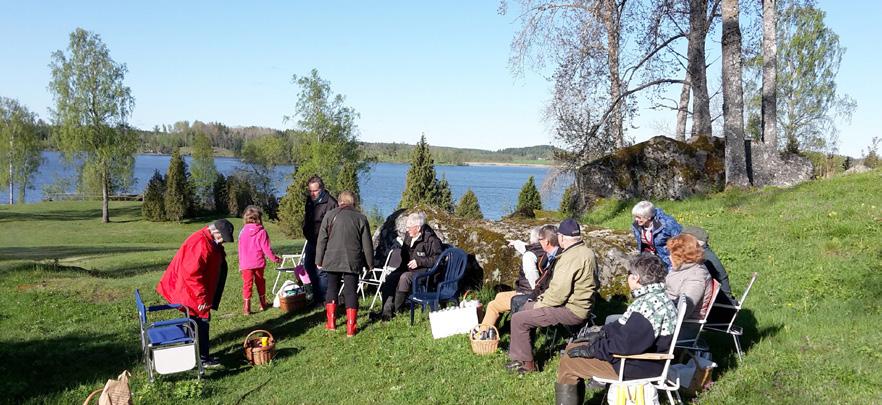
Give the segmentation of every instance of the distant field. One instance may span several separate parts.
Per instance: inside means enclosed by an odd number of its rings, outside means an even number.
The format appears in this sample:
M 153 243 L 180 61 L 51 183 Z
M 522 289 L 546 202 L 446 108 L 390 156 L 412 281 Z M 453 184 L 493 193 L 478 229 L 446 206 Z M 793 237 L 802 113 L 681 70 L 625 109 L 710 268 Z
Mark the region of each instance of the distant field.
M 411 328 L 405 316 L 386 324 L 367 324 L 364 302 L 360 320 L 361 332 L 349 340 L 342 329 L 332 334 L 322 328 L 324 312 L 317 310 L 282 316 L 276 309 L 248 317 L 239 314 L 241 299 L 235 247 L 228 248 L 231 269 L 223 301 L 212 321 L 212 350 L 220 356 L 225 369 L 210 372 L 200 383 L 188 375 L 160 378 L 156 384 L 148 384 L 139 360 L 138 329 L 132 291 L 139 287 L 149 304 L 162 302 L 152 288 L 182 240 L 209 219 L 184 224 L 141 222 L 139 203 L 111 202 L 112 224 L 100 224 L 98 202 L 54 202 L 0 208 L 0 360 L 0 392 L 8 403 L 81 403 L 85 396 L 125 368 L 133 372 L 132 384 L 136 403 L 276 404 L 299 403 L 551 403 L 558 357 L 547 358 L 542 372 L 517 378 L 504 372 L 505 354 L 474 357 L 464 336 L 432 341 L 425 315 Z M 882 170 L 869 173 L 810 182 L 794 188 L 725 193 L 681 202 L 660 202 L 661 206 L 683 223 L 705 226 L 711 233 L 711 244 L 729 271 L 737 295 L 753 271 L 761 273 L 739 322 L 746 328 L 744 363 L 736 364 L 729 339 L 713 339 L 715 360 L 722 366 L 715 374 L 716 384 L 697 401 L 709 404 L 882 403 L 882 335 L 879 331 L 882 285 Z M 246 367 L 240 347 L 247 332 L 263 327 L 279 338 L 277 359 L 269 367 Z M 586 218 L 610 228 L 627 229 L 631 203 L 607 201 Z M 267 226 L 277 252 L 298 252 L 302 242 L 285 239 L 273 224 Z M 589 403 L 601 404 L 601 394 L 589 395 Z M 267 270 L 270 285 L 275 271 Z M 232 219 L 238 230 L 242 220 Z

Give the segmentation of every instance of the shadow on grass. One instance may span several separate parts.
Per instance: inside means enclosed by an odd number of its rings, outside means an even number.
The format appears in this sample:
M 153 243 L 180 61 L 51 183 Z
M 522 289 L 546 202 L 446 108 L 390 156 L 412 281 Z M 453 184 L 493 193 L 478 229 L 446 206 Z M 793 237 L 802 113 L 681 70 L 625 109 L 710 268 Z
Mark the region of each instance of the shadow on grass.
M 128 266 L 122 269 L 105 269 L 101 270 L 87 269 L 76 266 L 69 266 L 61 265 L 56 262 L 51 262 L 47 263 L 25 263 L 4 269 L 4 272 L 8 273 L 18 271 L 28 271 L 41 270 L 46 272 L 64 274 L 68 275 L 72 274 L 83 275 L 96 278 L 105 279 L 118 279 L 125 278 L 153 271 L 161 271 L 165 269 L 166 264 L 148 263 L 137 266 Z
M 95 201 L 95 209 L 82 209 L 50 210 L 38 212 L 22 212 L 7 210 L 0 210 L 0 222 L 45 221 L 66 221 L 93 220 L 100 222 L 102 213 L 100 201 Z M 141 214 L 141 209 L 140 205 L 136 205 L 120 207 L 115 207 L 111 204 L 109 215 L 112 222 L 132 222 L 132 219 L 117 221 L 113 219 L 121 216 L 131 218 L 140 218 Z
M 169 250 L 168 248 L 162 247 L 111 246 L 75 246 L 68 245 L 64 246 L 13 247 L 0 247 L 0 260 L 13 260 L 17 259 L 26 260 L 45 260 L 60 259 L 83 256 L 102 256 L 108 254 L 115 254 Z
M 122 370 L 131 369 L 137 363 L 139 354 L 134 345 L 121 341 L 118 335 L 95 335 L 72 334 L 62 337 L 47 339 L 26 339 L 0 342 L 0 356 L 4 365 L 0 369 L 0 392 L 4 393 L 4 401 L 8 400 L 12 403 L 21 403 L 29 400 L 50 397 L 54 394 L 96 380 L 95 389 L 100 388 L 99 384 L 107 379 L 116 377 Z
M 743 334 L 740 338 L 740 342 L 744 355 L 758 342 L 776 335 L 783 327 L 783 325 L 774 325 L 760 329 L 757 328 L 757 321 L 752 310 L 748 309 L 741 309 L 735 324 L 743 329 Z M 738 359 L 732 336 L 724 333 L 712 332 L 702 332 L 703 339 L 705 339 L 710 347 L 715 361 L 719 365 L 718 372 L 724 373 L 738 366 Z

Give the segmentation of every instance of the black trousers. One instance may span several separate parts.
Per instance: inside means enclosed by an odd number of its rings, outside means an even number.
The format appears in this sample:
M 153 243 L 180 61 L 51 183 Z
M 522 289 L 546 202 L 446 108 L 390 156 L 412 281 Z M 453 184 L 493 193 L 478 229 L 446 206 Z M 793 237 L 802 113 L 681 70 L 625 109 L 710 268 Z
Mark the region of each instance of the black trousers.
M 340 285 L 341 278 L 344 283 L 343 291 L 345 302 L 346 309 L 358 309 L 358 303 L 357 291 L 358 281 L 358 275 L 353 273 L 326 272 L 328 283 L 325 295 L 325 303 L 336 301 Z
M 211 318 L 206 319 L 200 318 L 197 316 L 192 316 L 190 317 L 197 325 L 197 333 L 200 357 L 204 359 L 209 357 L 209 319 Z

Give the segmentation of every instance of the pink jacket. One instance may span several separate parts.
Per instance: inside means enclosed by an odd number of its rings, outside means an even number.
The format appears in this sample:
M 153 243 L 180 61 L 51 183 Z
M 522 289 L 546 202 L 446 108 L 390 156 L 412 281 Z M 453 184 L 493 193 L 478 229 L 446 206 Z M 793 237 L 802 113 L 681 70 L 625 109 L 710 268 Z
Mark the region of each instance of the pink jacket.
M 281 258 L 274 254 L 270 247 L 270 241 L 267 232 L 261 225 L 252 223 L 244 225 L 240 232 L 238 242 L 238 256 L 240 269 L 252 269 L 263 268 L 267 265 L 263 256 L 267 256 L 276 263 L 281 262 Z

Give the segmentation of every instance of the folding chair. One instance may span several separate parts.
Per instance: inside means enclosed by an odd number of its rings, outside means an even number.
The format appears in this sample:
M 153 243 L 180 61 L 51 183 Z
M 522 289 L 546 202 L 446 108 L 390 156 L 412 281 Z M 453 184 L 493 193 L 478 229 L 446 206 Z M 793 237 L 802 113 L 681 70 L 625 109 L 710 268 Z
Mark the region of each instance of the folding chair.
M 680 295 L 678 302 L 678 313 L 676 326 L 672 338 L 671 345 L 666 353 L 646 353 L 634 355 L 614 355 L 614 357 L 620 359 L 619 370 L 617 379 L 608 379 L 595 376 L 591 378 L 595 381 L 606 384 L 618 383 L 619 384 L 650 384 L 658 390 L 664 390 L 671 404 L 675 403 L 671 392 L 673 391 L 677 398 L 677 402 L 683 402 L 678 391 L 680 385 L 678 376 L 675 380 L 669 379 L 668 374 L 676 345 L 686 311 L 686 300 L 685 295 Z M 628 380 L 623 377 L 626 361 L 629 360 L 646 360 L 663 362 L 664 366 L 659 376 Z M 639 397 L 637 403 L 641 403 Z
M 178 304 L 171 304 L 146 307 L 142 300 L 139 290 L 135 289 L 135 300 L 139 315 L 140 335 L 144 364 L 150 382 L 154 382 L 154 371 L 159 374 L 171 374 L 198 368 L 198 379 L 205 373 L 199 355 L 197 323 L 189 318 L 189 310 L 184 306 L 185 317 L 152 322 L 148 322 L 147 314 L 151 312 L 183 308 Z
M 731 335 L 733 338 L 739 361 L 741 361 L 743 356 L 739 338 L 743 334 L 743 330 L 740 326 L 733 325 L 756 279 L 758 274 L 754 272 L 750 280 L 737 305 L 733 305 L 716 303 L 712 306 L 711 311 L 715 308 L 727 309 L 734 312 L 729 323 L 707 323 L 704 329 L 709 331 L 725 333 Z
M 720 291 L 720 283 L 711 277 L 711 292 L 709 296 L 703 297 L 701 315 L 701 319 L 684 319 L 683 322 L 686 329 L 686 335 L 681 337 L 676 343 L 676 347 L 685 349 L 691 351 L 696 351 L 705 352 L 709 351 L 709 347 L 698 339 L 707 323 L 708 317 Z
M 359 291 L 363 294 L 366 285 L 376 286 L 376 290 L 372 299 L 369 309 L 371 311 L 376 301 L 380 297 L 382 285 L 385 283 L 386 276 L 396 270 L 401 264 L 401 249 L 391 249 L 387 255 L 386 259 L 383 266 L 379 268 L 375 268 L 365 271 L 359 281 Z
M 277 272 L 277 276 L 273 285 L 272 292 L 273 297 L 277 294 L 277 290 L 278 284 L 283 273 L 286 275 L 286 279 L 291 277 L 291 275 L 295 274 L 295 268 L 303 263 L 307 242 L 305 242 L 300 253 L 301 254 L 281 255 L 282 261 L 276 268 Z M 286 263 L 291 263 L 287 267 Z

